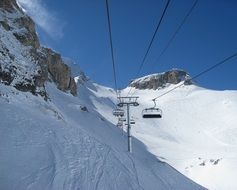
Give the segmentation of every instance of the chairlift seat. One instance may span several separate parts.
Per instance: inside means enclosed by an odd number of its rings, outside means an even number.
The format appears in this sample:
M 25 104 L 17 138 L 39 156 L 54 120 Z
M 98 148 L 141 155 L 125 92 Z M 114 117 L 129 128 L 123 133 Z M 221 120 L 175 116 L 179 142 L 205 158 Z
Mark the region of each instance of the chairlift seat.
M 120 120 L 118 121 L 125 122 L 126 120 L 126 118 L 122 117 L 118 119 Z
M 116 108 L 118 109 L 113 110 L 113 115 L 117 117 L 122 116 L 120 117 L 124 116 L 124 110 L 120 109 Z
M 143 110 L 142 114 L 143 118 L 162 118 L 162 110 L 158 108 L 147 108 Z
M 130 121 L 130 124 L 135 124 L 135 122 L 132 118 Z

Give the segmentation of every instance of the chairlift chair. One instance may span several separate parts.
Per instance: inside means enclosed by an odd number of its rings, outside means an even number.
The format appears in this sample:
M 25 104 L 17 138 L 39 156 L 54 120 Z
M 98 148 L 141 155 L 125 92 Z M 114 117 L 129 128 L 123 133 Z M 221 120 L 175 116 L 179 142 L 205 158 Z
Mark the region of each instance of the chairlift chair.
M 126 120 L 126 118 L 122 117 L 120 117 L 119 120 L 121 122 L 125 122 Z
M 142 113 L 143 118 L 162 118 L 162 110 L 158 108 L 147 108 L 143 110 Z
M 130 124 L 135 124 L 135 120 L 134 119 L 130 119 Z
M 113 115 L 117 117 L 123 117 L 124 115 L 124 110 L 117 108 L 114 110 L 113 111 Z
M 162 118 L 162 110 L 156 107 L 156 103 L 154 98 L 153 103 L 154 101 L 154 107 L 144 109 L 142 112 L 143 119 L 144 118 Z

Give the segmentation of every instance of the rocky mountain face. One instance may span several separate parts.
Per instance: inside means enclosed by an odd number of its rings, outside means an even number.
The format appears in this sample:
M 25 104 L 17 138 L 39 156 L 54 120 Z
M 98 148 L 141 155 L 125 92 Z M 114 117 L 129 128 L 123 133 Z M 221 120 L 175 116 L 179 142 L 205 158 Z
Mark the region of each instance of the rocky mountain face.
M 188 73 L 182 70 L 176 69 L 174 69 L 163 73 L 159 73 L 146 76 L 135 80 L 131 82 L 129 86 L 132 87 L 134 87 L 138 89 L 154 89 L 154 90 L 165 87 L 169 84 L 177 84 L 181 82 L 181 81 L 185 81 L 184 85 L 188 85 L 192 84 L 192 82 Z
M 45 81 L 53 81 L 61 91 L 70 91 L 73 96 L 77 94 L 76 84 L 71 74 L 71 71 L 68 65 L 66 65 L 61 57 L 61 55 L 48 48 L 41 47 L 38 37 L 35 30 L 35 25 L 32 19 L 23 12 L 18 6 L 15 0 L 1 0 L 0 3 L 0 82 L 4 83 L 4 84 L 13 86 L 21 91 L 28 91 L 34 94 L 38 94 L 47 97 L 47 94 L 44 87 Z
M 17 9 L 20 10 L 18 6 L 17 5 L 16 1 L 14 0 L 1 0 L 0 3 L 0 7 L 5 10 L 10 11 L 15 10 L 13 9 Z

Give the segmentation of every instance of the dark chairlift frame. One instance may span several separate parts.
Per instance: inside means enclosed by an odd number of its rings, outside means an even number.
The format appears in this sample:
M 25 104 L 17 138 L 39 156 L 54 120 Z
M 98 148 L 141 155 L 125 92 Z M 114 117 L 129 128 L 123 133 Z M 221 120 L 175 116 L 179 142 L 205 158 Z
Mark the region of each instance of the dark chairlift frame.
M 154 107 L 144 109 L 142 112 L 143 119 L 144 118 L 162 118 L 162 110 L 156 107 L 156 101 L 154 99 L 152 100 L 154 103 Z
M 158 108 L 147 108 L 143 110 L 142 114 L 143 118 L 162 118 L 162 110 Z
M 117 108 L 114 110 L 113 111 L 113 115 L 117 117 L 123 117 L 125 113 L 123 109 Z

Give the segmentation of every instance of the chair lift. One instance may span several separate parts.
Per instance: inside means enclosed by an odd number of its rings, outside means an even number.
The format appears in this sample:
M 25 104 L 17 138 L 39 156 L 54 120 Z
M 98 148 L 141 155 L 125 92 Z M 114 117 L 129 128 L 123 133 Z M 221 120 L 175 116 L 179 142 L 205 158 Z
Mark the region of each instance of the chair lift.
M 156 101 L 155 99 L 151 100 L 154 102 L 154 107 L 144 109 L 142 112 L 143 119 L 144 118 L 162 118 L 162 110 L 156 107 Z
M 120 116 L 119 121 L 124 122 L 126 121 L 126 118 L 122 117 L 121 118 Z
M 123 117 L 124 115 L 124 110 L 117 108 L 114 110 L 113 111 L 113 115 L 117 117 Z
M 130 119 L 130 124 L 135 124 L 135 120 L 134 119 Z

